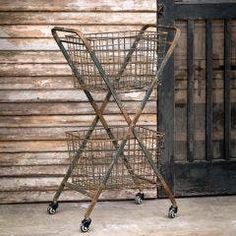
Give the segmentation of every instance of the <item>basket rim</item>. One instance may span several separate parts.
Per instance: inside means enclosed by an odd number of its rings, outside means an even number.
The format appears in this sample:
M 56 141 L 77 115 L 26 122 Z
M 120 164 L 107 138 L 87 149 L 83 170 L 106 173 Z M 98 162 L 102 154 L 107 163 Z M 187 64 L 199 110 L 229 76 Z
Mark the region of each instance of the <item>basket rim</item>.
M 108 39 L 125 38 L 131 38 L 136 37 L 136 35 L 132 36 L 118 35 L 120 36 L 112 37 L 113 34 L 117 34 L 134 33 L 140 33 L 140 30 L 126 30 L 124 31 L 109 31 L 97 32 L 85 33 L 84 36 L 89 40 L 90 36 L 92 39 L 92 40 L 96 40 L 96 36 L 99 40 L 102 39 Z M 163 30 L 154 31 L 152 30 L 146 30 L 143 35 L 144 36 L 149 34 L 154 35 L 168 35 L 168 32 Z M 65 36 L 68 37 L 74 37 L 74 38 L 78 37 L 77 35 L 73 34 L 69 34 Z M 108 34 L 111 34 L 109 37 Z M 107 35 L 105 38 L 104 35 Z
M 65 132 L 67 136 L 71 136 L 79 138 L 84 139 L 84 137 L 83 133 L 90 130 L 90 128 L 88 127 L 85 129 L 81 129 L 77 130 L 67 131 Z M 145 130 L 149 132 L 152 132 L 157 137 L 163 138 L 166 135 L 162 132 L 157 130 L 155 130 L 142 126 L 135 126 L 134 129 L 140 129 Z M 114 125 L 109 127 L 110 130 L 119 129 L 127 129 L 130 127 L 123 125 Z M 95 127 L 93 131 L 101 131 L 104 132 L 100 135 L 104 134 L 107 134 L 105 129 L 102 127 Z M 108 136 L 107 139 L 113 141 Z M 93 132 L 92 135 L 93 137 Z

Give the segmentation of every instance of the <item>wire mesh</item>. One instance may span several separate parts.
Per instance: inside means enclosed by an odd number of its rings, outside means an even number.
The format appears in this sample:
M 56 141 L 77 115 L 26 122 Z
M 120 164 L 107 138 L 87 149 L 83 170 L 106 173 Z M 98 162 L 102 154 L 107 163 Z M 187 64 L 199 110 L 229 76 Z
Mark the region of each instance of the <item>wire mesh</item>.
M 124 136 L 127 132 L 128 127 L 119 127 L 110 128 L 115 138 L 114 140 L 110 139 L 104 129 L 96 128 L 93 132 L 91 137 L 87 141 L 87 143 L 80 157 L 77 165 L 72 174 L 72 182 L 78 184 L 88 190 L 94 190 L 101 184 L 104 177 L 107 173 L 109 167 L 113 160 L 113 155 L 116 150 L 114 145 L 114 141 L 119 144 Z M 157 180 L 153 169 L 145 157 L 145 155 L 137 141 L 133 135 L 131 135 L 125 146 L 122 154 L 114 166 L 105 187 L 107 189 L 119 189 L 134 188 L 136 187 L 131 174 L 130 170 L 133 170 L 133 175 L 142 187 L 154 186 Z M 145 146 L 151 155 L 152 160 L 158 165 L 161 148 L 162 146 L 163 134 L 149 129 L 137 126 L 135 130 Z M 80 148 L 85 138 L 86 130 L 79 131 L 67 132 L 68 147 L 71 161 Z M 127 162 L 123 161 L 125 156 Z
M 140 36 L 140 31 L 133 31 L 113 32 L 99 33 L 85 34 L 85 36 L 98 59 L 100 64 L 104 70 L 111 83 L 116 90 L 125 90 L 140 89 L 148 87 L 155 77 L 163 59 L 167 48 L 167 37 L 168 33 L 160 30 L 157 32 L 147 30 L 142 34 Z M 74 34 L 68 34 L 66 38 L 67 49 L 73 64 L 83 80 L 83 84 L 79 84 L 77 79 L 75 76 L 75 87 L 83 87 L 89 90 L 108 90 L 100 74 L 96 64 L 94 64 L 89 52 L 80 38 Z M 127 64 L 125 63 L 126 58 L 132 50 L 131 56 Z M 122 67 L 126 64 L 124 71 Z

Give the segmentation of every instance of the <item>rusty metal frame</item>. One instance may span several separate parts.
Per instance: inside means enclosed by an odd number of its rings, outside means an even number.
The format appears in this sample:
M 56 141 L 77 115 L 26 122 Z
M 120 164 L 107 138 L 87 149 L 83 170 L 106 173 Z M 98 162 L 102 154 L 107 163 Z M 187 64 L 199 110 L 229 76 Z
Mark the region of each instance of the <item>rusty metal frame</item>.
M 76 77 L 81 85 L 85 94 L 96 113 L 96 115 L 90 127 L 82 144 L 73 159 L 53 199 L 53 203 L 57 203 L 59 197 L 65 186 L 70 187 L 87 195 L 90 195 L 82 189 L 81 192 L 79 186 L 77 189 L 69 184 L 67 182 L 80 157 L 80 156 L 99 120 L 103 126 L 112 142 L 116 150 L 113 155 L 111 164 L 103 179 L 102 183 L 93 196 L 90 205 L 85 214 L 85 219 L 88 219 L 100 195 L 104 189 L 107 181 L 110 175 L 114 165 L 118 160 L 121 155 L 125 165 L 134 180 L 137 184 L 137 189 L 142 190 L 138 185 L 137 177 L 135 176 L 133 171 L 129 164 L 129 163 L 123 152 L 125 146 L 131 134 L 137 139 L 138 143 L 143 151 L 147 160 L 153 169 L 166 194 L 169 198 L 173 207 L 178 208 L 173 194 L 152 159 L 151 155 L 134 129 L 139 118 L 154 88 L 157 84 L 162 72 L 176 45 L 180 34 L 180 30 L 174 27 L 162 26 L 157 26 L 153 24 L 149 24 L 142 27 L 124 61 L 118 74 L 117 79 L 119 80 L 123 73 L 138 43 L 146 29 L 153 27 L 159 29 L 164 29 L 173 31 L 174 37 L 162 62 L 158 70 L 155 78 L 147 89 L 144 97 L 136 111 L 133 119 L 132 120 L 121 101 L 118 94 L 115 90 L 96 55 L 85 36 L 78 30 L 59 27 L 52 28 L 52 34 L 62 52 Z M 68 53 L 63 44 L 64 41 L 59 37 L 58 32 L 68 33 L 72 33 L 81 39 L 86 49 L 89 53 L 94 64 L 98 70 L 101 77 L 104 81 L 108 90 L 107 94 L 101 106 L 99 108 L 89 90 L 83 88 L 84 83 L 82 77 L 73 63 Z M 128 125 L 128 129 L 127 133 L 123 138 L 119 146 L 116 140 L 114 140 L 114 136 L 111 131 L 103 115 L 103 113 L 111 97 L 113 97 Z

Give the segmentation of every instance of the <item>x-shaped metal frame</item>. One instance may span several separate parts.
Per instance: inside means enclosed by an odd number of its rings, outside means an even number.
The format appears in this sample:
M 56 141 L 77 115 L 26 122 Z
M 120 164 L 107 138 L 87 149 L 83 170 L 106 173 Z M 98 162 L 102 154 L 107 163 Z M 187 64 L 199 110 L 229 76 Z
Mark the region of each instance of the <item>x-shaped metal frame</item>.
M 146 91 L 145 95 L 132 120 L 122 103 L 117 93 L 114 89 L 100 62 L 95 54 L 88 41 L 80 31 L 58 27 L 53 28 L 52 33 L 58 45 L 63 53 L 73 72 L 83 89 L 84 81 L 82 77 L 75 66 L 63 44 L 63 40 L 60 39 L 57 33 L 59 31 L 76 34 L 82 41 L 91 58 L 98 70 L 108 89 L 108 92 L 100 108 L 97 105 L 90 92 L 86 89 L 83 90 L 93 108 L 96 113 L 96 115 L 79 149 L 73 159 L 53 199 L 54 203 L 57 201 L 66 183 L 77 163 L 79 158 L 99 120 L 102 124 L 108 135 L 111 139 L 116 150 L 113 155 L 112 161 L 101 183 L 92 199 L 91 203 L 85 214 L 85 218 L 88 218 L 92 211 L 96 203 L 99 196 L 103 190 L 115 164 L 120 156 L 122 156 L 125 165 L 128 171 L 131 175 L 138 189 L 141 191 L 141 189 L 138 185 L 137 177 L 135 175 L 127 159 L 123 153 L 124 148 L 131 134 L 133 134 L 144 153 L 147 160 L 151 166 L 155 173 L 157 178 L 163 187 L 173 206 L 177 206 L 173 195 L 153 160 L 149 151 L 139 137 L 135 129 L 135 126 L 154 88 L 157 83 L 162 71 L 173 51 L 180 33 L 179 30 L 173 27 L 168 27 L 160 26 L 157 28 L 164 28 L 175 31 L 175 36 L 159 68 L 158 69 L 156 77 Z M 119 146 L 113 135 L 103 115 L 103 113 L 112 95 L 128 125 L 128 129 L 127 133 L 123 138 Z M 156 27 L 156 25 L 145 25 L 140 31 L 135 40 L 121 67 L 116 79 L 119 80 L 131 58 L 145 30 L 150 27 Z

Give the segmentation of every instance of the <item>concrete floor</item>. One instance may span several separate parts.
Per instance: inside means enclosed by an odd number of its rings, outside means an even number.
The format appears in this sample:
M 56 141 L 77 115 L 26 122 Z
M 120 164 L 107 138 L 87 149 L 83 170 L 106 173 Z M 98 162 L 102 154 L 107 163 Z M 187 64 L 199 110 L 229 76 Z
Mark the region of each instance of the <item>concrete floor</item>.
M 73 236 L 77 235 L 102 236 L 124 236 L 128 235 L 143 236 L 220 236 L 236 236 L 236 196 L 229 197 L 188 198 L 177 199 L 179 207 L 179 215 L 174 219 L 167 218 L 167 210 L 171 204 L 166 199 L 146 200 L 141 205 L 137 205 L 130 201 L 108 202 L 99 202 L 92 214 L 92 222 L 89 232 L 84 234 L 80 232 L 80 224 L 84 211 L 88 207 L 88 203 L 61 203 L 56 214 L 51 216 L 46 213 L 47 204 L 28 204 L 6 205 L 0 205 L 0 236 L 12 236 L 16 235 L 23 236 Z

